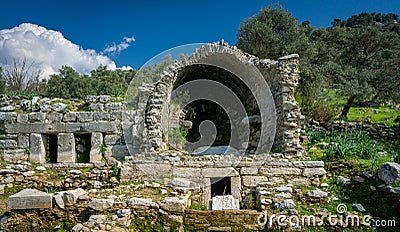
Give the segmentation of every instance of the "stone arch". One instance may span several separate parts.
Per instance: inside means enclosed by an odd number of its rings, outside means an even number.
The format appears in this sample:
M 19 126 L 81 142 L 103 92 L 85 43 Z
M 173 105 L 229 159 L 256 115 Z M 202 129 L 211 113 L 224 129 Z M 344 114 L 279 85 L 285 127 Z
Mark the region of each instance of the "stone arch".
M 260 72 L 271 89 L 273 98 L 276 108 L 277 125 L 276 130 L 276 136 L 273 140 L 275 147 L 284 151 L 286 150 L 293 154 L 298 153 L 301 148 L 298 139 L 300 132 L 297 125 L 292 130 L 295 135 L 290 134 L 283 128 L 288 127 L 285 117 L 298 119 L 296 115 L 285 114 L 284 106 L 284 102 L 294 101 L 296 103 L 291 105 L 290 111 L 297 111 L 297 102 L 289 96 L 294 95 L 294 87 L 286 85 L 296 85 L 298 76 L 297 66 L 289 66 L 286 61 L 297 64 L 297 56 L 289 57 L 285 57 L 277 61 L 261 59 L 243 52 L 235 47 L 231 47 L 222 42 L 218 42 L 205 45 L 199 48 L 189 57 L 185 57 L 176 61 L 170 65 L 162 72 L 160 80 L 155 83 L 154 88 L 150 94 L 146 105 L 145 114 L 145 121 L 147 133 L 152 147 L 156 150 L 162 150 L 167 148 L 165 138 L 170 112 L 169 107 L 169 98 L 173 89 L 186 81 L 196 79 L 196 75 L 202 67 L 205 70 L 218 70 L 218 68 L 204 67 L 204 62 L 218 63 L 222 60 L 237 73 L 241 74 L 241 70 L 235 70 L 239 64 L 255 67 Z M 257 115 L 250 115 L 256 112 L 260 104 L 256 108 L 254 103 L 245 104 L 248 116 L 255 116 L 248 118 L 257 122 Z M 256 128 L 252 142 L 259 144 L 266 143 L 264 135 Z M 230 88 L 234 89 L 236 93 L 240 93 L 239 89 L 243 89 L 243 84 L 236 81 L 231 81 Z M 282 83 L 291 73 L 294 81 L 288 84 Z M 288 145 L 290 142 L 285 136 L 287 134 L 290 140 L 295 140 L 292 144 Z M 290 94 L 285 93 L 284 89 L 290 89 Z M 243 99 L 243 95 L 241 100 L 255 100 L 251 98 Z M 247 82 L 251 83 L 251 74 Z M 287 72 L 291 68 L 293 72 Z M 291 122 L 296 121 L 292 119 Z

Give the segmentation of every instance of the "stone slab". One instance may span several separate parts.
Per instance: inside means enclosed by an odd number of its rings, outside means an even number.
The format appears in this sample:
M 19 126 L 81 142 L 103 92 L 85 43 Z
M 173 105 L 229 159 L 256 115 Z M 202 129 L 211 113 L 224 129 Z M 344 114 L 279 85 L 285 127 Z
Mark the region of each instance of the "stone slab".
M 303 171 L 303 175 L 307 177 L 320 176 L 322 176 L 326 174 L 326 172 L 324 168 L 305 168 Z
M 52 208 L 52 194 L 50 194 L 34 189 L 27 188 L 13 195 L 8 198 L 8 205 L 9 209 L 37 209 Z
M 268 181 L 268 178 L 265 176 L 242 176 L 242 182 L 244 186 L 251 187 L 256 187 L 258 184 L 259 183 Z
M 57 161 L 58 163 L 69 162 L 76 162 L 76 158 L 75 143 L 74 134 L 70 133 L 59 133 L 57 136 L 58 147 L 57 152 Z
M 199 168 L 191 168 L 177 167 L 172 169 L 172 174 L 173 176 L 182 177 L 200 177 L 201 175 L 201 169 Z
M 389 185 L 400 181 L 400 164 L 399 164 L 392 162 L 388 162 L 381 165 L 378 171 L 378 175 L 379 179 L 386 183 L 385 184 Z
M 32 133 L 30 135 L 30 149 L 29 160 L 31 161 L 29 162 L 42 164 L 46 162 L 46 141 L 43 135 L 42 134 Z
M 226 177 L 239 176 L 239 174 L 235 169 L 231 167 L 226 167 L 228 168 L 206 168 L 202 169 L 202 176 L 205 177 L 209 178 Z
M 102 161 L 102 155 L 100 152 L 100 147 L 103 142 L 103 137 L 102 133 L 98 132 L 94 132 L 91 136 L 91 141 L 90 158 L 90 162 Z
M 223 196 L 216 196 L 212 198 L 211 209 L 214 210 L 224 210 L 235 209 L 239 209 L 239 205 L 235 202 L 237 202 L 233 196 L 231 195 L 225 195 Z

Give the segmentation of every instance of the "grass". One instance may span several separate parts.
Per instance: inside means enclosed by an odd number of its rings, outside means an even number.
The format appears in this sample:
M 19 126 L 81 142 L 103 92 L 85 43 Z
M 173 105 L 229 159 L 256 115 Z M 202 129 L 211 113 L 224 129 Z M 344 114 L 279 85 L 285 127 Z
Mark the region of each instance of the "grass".
M 389 105 L 384 105 L 386 106 L 372 107 L 351 107 L 348 116 L 348 120 L 351 121 L 368 122 L 376 124 L 384 124 L 389 126 L 393 126 L 395 124 L 399 124 L 398 122 L 394 122 L 394 120 L 398 117 L 400 117 L 400 110 L 396 110 L 393 106 Z

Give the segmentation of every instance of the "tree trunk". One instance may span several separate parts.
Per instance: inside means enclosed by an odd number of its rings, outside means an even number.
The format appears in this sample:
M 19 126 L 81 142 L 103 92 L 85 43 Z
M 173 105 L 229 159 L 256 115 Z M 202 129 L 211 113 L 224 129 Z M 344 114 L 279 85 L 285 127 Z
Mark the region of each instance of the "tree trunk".
M 351 95 L 347 101 L 346 105 L 343 107 L 342 112 L 340 118 L 345 119 L 347 119 L 347 116 L 351 106 L 352 106 L 356 97 L 356 95 Z

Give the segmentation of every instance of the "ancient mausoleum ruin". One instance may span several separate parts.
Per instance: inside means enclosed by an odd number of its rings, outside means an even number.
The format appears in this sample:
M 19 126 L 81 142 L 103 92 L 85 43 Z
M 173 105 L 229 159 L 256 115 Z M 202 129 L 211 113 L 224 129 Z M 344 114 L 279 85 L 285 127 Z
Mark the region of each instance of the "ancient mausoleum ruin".
M 91 163 L 95 165 L 113 160 L 120 160 L 120 182 L 127 182 L 139 178 L 153 179 L 174 187 L 177 191 L 190 192 L 190 200 L 215 209 L 240 208 L 240 203 L 256 192 L 259 205 L 268 204 L 262 192 L 281 184 L 306 185 L 319 185 L 322 177 L 326 173 L 323 167 L 325 163 L 318 161 L 308 161 L 300 142 L 303 117 L 294 96 L 299 79 L 299 60 L 296 54 L 283 57 L 277 60 L 259 59 L 225 43 L 219 42 L 205 45 L 196 50 L 190 57 L 183 57 L 165 68 L 154 83 L 144 83 L 134 87 L 138 90 L 131 96 L 129 90 L 125 99 L 106 96 L 88 96 L 85 100 L 53 99 L 35 97 L 28 99 L 2 97 L 0 111 L 0 159 L 10 162 L 27 161 L 39 164 L 45 164 L 49 167 L 72 163 Z M 240 101 L 246 114 L 246 118 L 235 118 L 236 112 L 230 112 L 211 100 L 201 97 L 190 102 L 182 110 L 178 104 L 172 104 L 170 99 L 174 91 L 185 84 L 205 79 L 211 83 L 222 84 L 232 91 Z M 214 125 L 215 138 L 210 143 L 211 152 L 203 154 L 193 154 L 192 150 L 186 149 L 185 144 L 177 144 L 172 139 L 175 129 L 185 128 L 185 139 L 193 144 L 201 138 L 203 120 L 211 121 Z M 248 134 L 231 125 L 234 120 L 248 125 Z M 265 90 L 259 83 L 259 75 L 269 88 Z M 246 142 L 232 148 L 236 138 Z M 294 203 L 289 199 L 283 199 L 282 205 Z M 214 153 L 211 147 L 226 148 L 222 153 L 217 148 Z M 193 91 L 207 92 L 207 89 L 194 88 Z M 216 196 L 224 196 L 221 200 Z M 265 100 L 262 96 L 271 100 Z

